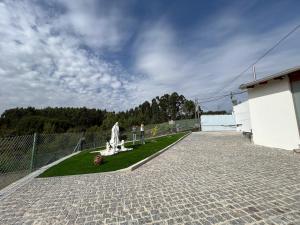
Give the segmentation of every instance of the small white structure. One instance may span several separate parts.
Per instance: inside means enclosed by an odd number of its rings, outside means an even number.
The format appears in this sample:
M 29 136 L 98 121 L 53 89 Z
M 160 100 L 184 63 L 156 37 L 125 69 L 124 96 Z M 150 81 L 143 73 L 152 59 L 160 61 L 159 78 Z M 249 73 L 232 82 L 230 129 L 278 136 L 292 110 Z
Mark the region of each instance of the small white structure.
M 249 105 L 248 101 L 245 101 L 241 103 L 233 106 L 233 112 L 232 112 L 234 116 L 236 124 L 236 130 L 240 132 L 246 132 L 250 133 L 251 131 L 251 122 L 249 109 Z
M 236 129 L 235 120 L 233 115 L 201 115 L 201 127 L 202 131 L 233 131 Z
M 169 125 L 175 125 L 175 121 L 173 120 L 169 120 L 168 124 L 169 122 Z
M 255 144 L 271 147 L 280 148 L 289 150 L 298 149 L 300 144 L 299 133 L 300 104 L 300 67 L 296 67 L 264 78 L 240 86 L 241 89 L 247 89 L 248 91 L 250 115 L 253 135 L 253 140 Z
M 101 151 L 94 151 L 90 153 L 92 153 L 99 152 L 101 155 L 106 156 L 113 155 L 119 152 L 124 151 L 132 150 L 132 148 L 125 148 L 125 143 L 123 139 L 120 143 L 119 138 L 119 129 L 118 122 L 116 122 L 114 126 L 112 128 L 111 134 L 111 138 L 109 142 L 106 143 L 106 149 Z

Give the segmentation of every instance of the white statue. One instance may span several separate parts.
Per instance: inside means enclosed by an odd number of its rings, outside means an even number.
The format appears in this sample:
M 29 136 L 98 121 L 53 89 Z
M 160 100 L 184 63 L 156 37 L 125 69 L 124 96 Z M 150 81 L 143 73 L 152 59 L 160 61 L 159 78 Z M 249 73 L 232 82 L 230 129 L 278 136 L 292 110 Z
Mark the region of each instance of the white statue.
M 109 143 L 112 148 L 113 152 L 114 153 L 118 152 L 118 145 L 120 144 L 119 137 L 119 128 L 118 123 L 117 121 L 113 127 L 112 126 L 111 134 L 111 138 Z
M 121 150 L 119 151 L 126 151 L 130 149 L 125 148 L 125 143 L 123 139 L 121 142 Z
M 110 149 L 110 145 L 109 142 L 106 142 L 106 150 L 107 152 L 110 151 L 111 147 Z
M 106 143 L 106 149 L 100 151 L 101 155 L 106 156 L 113 155 L 119 152 L 119 151 L 125 151 L 132 150 L 132 148 L 125 148 L 125 143 L 123 139 L 120 144 L 119 137 L 119 129 L 118 122 L 116 122 L 112 128 L 111 133 L 111 137 L 110 141 Z M 90 153 L 94 153 L 98 151 L 94 151 Z M 120 146 L 120 150 L 119 150 L 118 146 Z

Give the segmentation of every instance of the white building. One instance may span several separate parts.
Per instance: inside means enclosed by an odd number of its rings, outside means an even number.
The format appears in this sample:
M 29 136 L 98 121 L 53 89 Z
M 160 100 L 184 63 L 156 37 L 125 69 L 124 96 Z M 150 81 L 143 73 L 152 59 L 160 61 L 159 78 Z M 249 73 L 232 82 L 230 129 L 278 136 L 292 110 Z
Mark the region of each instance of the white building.
M 244 102 L 233 106 L 233 112 L 232 112 L 234 116 L 236 124 L 236 130 L 240 132 L 246 132 L 250 133 L 251 131 L 251 122 L 249 109 L 249 105 L 248 101 L 246 101 Z
M 201 130 L 204 131 L 235 131 L 236 127 L 235 120 L 233 115 L 201 115 Z
M 271 147 L 280 148 L 289 150 L 298 149 L 300 144 L 299 134 L 300 104 L 300 67 L 296 67 L 288 70 L 283 71 L 249 83 L 240 86 L 241 89 L 247 89 L 249 100 L 248 99 L 253 136 L 253 140 L 255 144 Z

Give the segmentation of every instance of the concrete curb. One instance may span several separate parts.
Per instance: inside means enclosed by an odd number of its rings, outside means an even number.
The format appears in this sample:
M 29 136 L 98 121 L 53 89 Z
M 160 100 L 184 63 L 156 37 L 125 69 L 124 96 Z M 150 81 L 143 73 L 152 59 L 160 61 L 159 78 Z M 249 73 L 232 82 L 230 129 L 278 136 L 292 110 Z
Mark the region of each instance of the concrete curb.
M 190 132 L 188 133 L 173 143 L 161 150 L 146 158 L 141 161 L 137 162 L 137 163 L 128 167 L 113 171 L 101 172 L 96 173 L 80 174 L 71 175 L 59 176 L 55 176 L 57 177 L 76 176 L 86 175 L 95 174 L 114 174 L 124 172 L 129 172 L 134 170 L 151 160 L 161 154 L 165 151 L 167 150 L 192 133 L 193 132 Z M 149 140 L 154 139 L 160 137 L 168 136 L 169 135 L 174 135 L 172 134 L 166 134 L 168 135 L 157 136 L 157 137 L 146 139 Z M 42 178 L 38 178 L 41 179 L 45 179 L 48 177 L 44 177 Z
M 126 168 L 126 170 L 128 170 L 132 171 L 136 169 L 150 161 L 161 154 L 166 151 L 173 146 L 185 138 L 193 132 L 189 132 L 189 133 L 185 135 L 173 143 L 163 149 L 158 152 L 157 152 L 141 161 L 140 161 L 135 164 L 131 166 Z
M 56 161 L 41 168 L 33 172 L 11 184 L 0 190 L 0 200 L 4 198 L 9 196 L 12 193 L 32 180 L 37 177 L 51 167 L 56 165 L 61 162 L 73 156 L 78 154 L 83 151 L 77 151 Z M 152 155 L 141 161 L 140 161 L 133 165 L 119 170 L 106 172 L 101 172 L 101 174 L 111 174 L 129 171 L 132 171 L 136 169 L 151 160 L 164 152 L 192 133 L 193 132 L 189 132 L 189 133 L 185 135 L 173 143 L 156 153 Z M 79 176 L 84 174 L 80 174 L 78 175 L 67 175 L 70 176 Z M 162 135 L 165 136 L 171 135 L 173 134 L 169 134 L 167 135 Z M 150 138 L 146 140 L 153 139 L 154 138 Z M 40 178 L 43 179 L 47 179 L 45 178 Z M 157 136 L 160 137 L 162 136 Z
M 179 139 L 163 149 L 158 152 L 157 152 L 150 156 L 138 162 L 137 163 L 126 168 L 121 169 L 113 171 L 103 172 L 98 173 L 100 174 L 112 174 L 124 172 L 128 171 L 132 171 L 136 169 L 153 159 L 161 154 L 179 142 L 186 137 L 192 133 L 193 132 L 190 132 L 188 133 Z M 147 140 L 154 139 L 160 137 L 168 136 L 168 135 L 172 135 L 174 134 L 169 134 L 167 135 L 157 136 L 157 137 L 147 139 Z M 78 175 L 67 175 L 70 176 L 79 176 L 84 174 L 80 174 Z M 93 174 L 95 173 L 91 173 L 89 174 Z

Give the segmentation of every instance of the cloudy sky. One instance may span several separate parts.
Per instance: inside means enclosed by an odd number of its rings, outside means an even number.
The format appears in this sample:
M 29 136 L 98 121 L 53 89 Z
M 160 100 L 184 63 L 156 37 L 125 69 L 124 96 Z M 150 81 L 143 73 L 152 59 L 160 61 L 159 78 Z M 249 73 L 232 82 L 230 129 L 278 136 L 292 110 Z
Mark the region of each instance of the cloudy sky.
M 240 0 L 234 1 L 219 0 L 201 1 L 174 0 L 170 1 L 156 0 L 147 1 L 129 0 L 111 1 L 103 0 L 36 0 L 28 1 L 0 0 L 0 113 L 9 108 L 32 106 L 38 107 L 55 106 L 83 106 L 114 110 L 124 110 L 164 93 L 176 91 L 190 98 L 198 97 L 202 99 L 236 90 L 240 83 L 251 80 L 251 71 L 247 71 L 240 79 L 231 82 L 232 79 L 287 33 L 300 23 L 299 0 L 273 1 Z M 291 67 L 300 65 L 300 28 L 268 56 L 255 66 L 259 77 Z M 204 106 L 208 109 L 221 109 L 226 106 L 223 101 L 210 103 Z

